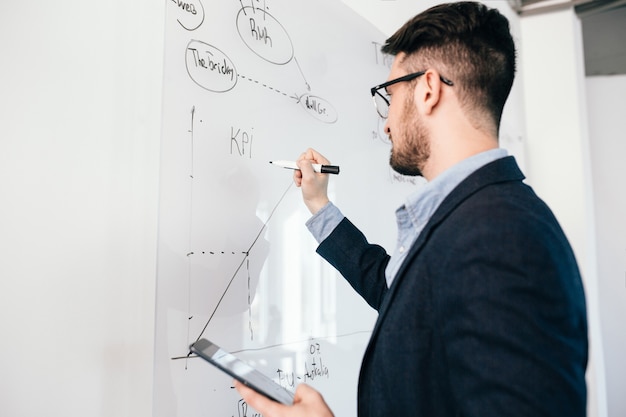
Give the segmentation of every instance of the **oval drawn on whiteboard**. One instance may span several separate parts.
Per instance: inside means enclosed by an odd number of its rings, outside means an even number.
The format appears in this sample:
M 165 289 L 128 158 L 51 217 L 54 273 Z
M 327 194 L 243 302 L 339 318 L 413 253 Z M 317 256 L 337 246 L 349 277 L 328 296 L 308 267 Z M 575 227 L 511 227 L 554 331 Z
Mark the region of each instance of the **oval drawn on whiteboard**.
M 205 18 L 205 13 L 203 5 L 200 0 L 171 0 L 170 5 L 176 8 L 176 17 L 179 24 L 185 29 L 189 31 L 195 30 L 201 26 Z
M 187 71 L 191 79 L 202 88 L 215 92 L 226 92 L 232 89 L 236 85 L 238 76 L 234 65 L 227 55 L 217 48 L 201 41 L 195 40 L 191 40 L 187 46 L 185 59 Z
M 291 40 L 285 29 L 272 15 L 261 9 L 246 6 L 241 9 L 237 16 L 237 29 L 240 36 L 244 43 L 256 54 L 263 59 L 271 63 L 282 65 L 288 63 L 293 58 L 294 52 Z
M 324 99 L 320 97 L 308 94 L 305 94 L 300 97 L 300 103 L 309 114 L 319 120 L 326 123 L 335 123 L 338 119 L 338 113 L 330 103 Z

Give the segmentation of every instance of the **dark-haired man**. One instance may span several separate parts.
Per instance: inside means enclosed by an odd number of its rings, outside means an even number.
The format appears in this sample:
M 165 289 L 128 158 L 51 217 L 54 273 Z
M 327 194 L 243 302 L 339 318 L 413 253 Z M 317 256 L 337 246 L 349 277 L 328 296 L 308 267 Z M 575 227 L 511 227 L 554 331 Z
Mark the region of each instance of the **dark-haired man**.
M 392 257 L 381 247 L 368 243 L 362 233 L 327 198 L 328 175 L 315 173 L 310 164 L 330 162 L 311 148 L 301 155 L 293 180 L 302 188 L 303 200 L 313 215 L 307 225 L 320 244 L 317 251 L 336 268 L 379 314 L 362 364 L 358 394 L 358 416 L 526 416 L 581 417 L 586 415 L 587 324 L 584 292 L 575 257 L 564 234 L 550 210 L 525 183 L 515 160 L 498 147 L 498 131 L 503 107 L 512 86 L 515 69 L 515 48 L 505 16 L 479 3 L 465 2 L 437 5 L 414 17 L 388 39 L 382 50 L 395 56 L 388 81 L 371 89 L 380 116 L 387 119 L 385 130 L 392 143 L 390 165 L 404 175 L 421 175 L 429 182 L 410 196 L 397 211 L 398 245 Z M 333 416 L 320 394 L 306 385 L 299 385 L 294 406 L 282 406 L 238 385 L 244 398 L 267 417 Z

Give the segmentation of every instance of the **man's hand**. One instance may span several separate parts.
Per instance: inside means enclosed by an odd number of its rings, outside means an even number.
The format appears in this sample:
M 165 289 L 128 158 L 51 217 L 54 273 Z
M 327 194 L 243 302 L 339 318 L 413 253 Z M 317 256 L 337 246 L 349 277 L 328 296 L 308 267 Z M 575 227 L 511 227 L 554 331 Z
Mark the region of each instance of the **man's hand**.
M 233 384 L 247 404 L 257 410 L 265 417 L 334 417 L 333 413 L 328 407 L 321 394 L 306 384 L 299 384 L 296 390 L 293 405 L 289 406 L 276 402 L 235 380 Z
M 304 202 L 307 207 L 312 214 L 316 213 L 329 202 L 327 191 L 329 178 L 328 174 L 321 174 L 314 171 L 312 165 L 314 163 L 328 165 L 331 163 L 324 156 L 312 149 L 309 149 L 300 156 L 296 163 L 301 170 L 294 171 L 294 181 L 296 185 L 301 188 Z

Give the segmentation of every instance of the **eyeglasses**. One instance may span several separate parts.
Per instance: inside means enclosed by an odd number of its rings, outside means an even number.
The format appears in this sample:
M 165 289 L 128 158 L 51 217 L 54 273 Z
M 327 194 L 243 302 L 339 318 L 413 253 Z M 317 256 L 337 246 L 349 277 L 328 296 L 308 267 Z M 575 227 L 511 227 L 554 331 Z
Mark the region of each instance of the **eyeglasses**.
M 386 90 L 388 86 L 401 82 L 410 81 L 423 75 L 427 72 L 425 71 L 421 71 L 413 73 L 392 80 L 371 88 L 371 92 L 374 102 L 375 107 L 379 115 L 384 119 L 388 117 L 390 102 L 390 97 Z M 455 84 L 450 80 L 441 76 L 440 79 L 445 85 L 452 86 Z

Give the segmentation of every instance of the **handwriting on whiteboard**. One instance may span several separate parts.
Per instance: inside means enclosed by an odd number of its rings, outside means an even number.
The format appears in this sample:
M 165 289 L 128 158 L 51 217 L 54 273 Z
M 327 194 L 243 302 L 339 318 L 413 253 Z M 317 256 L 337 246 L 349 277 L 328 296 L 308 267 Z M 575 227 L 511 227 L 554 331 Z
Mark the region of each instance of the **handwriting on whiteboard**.
M 261 59 L 273 65 L 282 66 L 290 64 L 296 65 L 303 81 L 302 91 L 288 92 L 278 86 L 272 86 L 247 75 L 243 75 L 238 71 L 235 63 L 228 54 L 213 43 L 198 39 L 191 39 L 186 46 L 185 61 L 187 72 L 192 81 L 203 89 L 216 93 L 226 93 L 235 88 L 239 79 L 243 79 L 272 90 L 292 100 L 302 108 L 305 112 L 321 122 L 331 124 L 337 122 L 339 114 L 330 101 L 311 92 L 311 87 L 305 77 L 296 58 L 293 44 L 287 31 L 277 18 L 269 13 L 265 4 L 261 7 L 255 6 L 252 0 L 250 5 L 245 5 L 240 1 L 241 6 L 235 19 L 236 28 L 242 41 L 251 52 Z M 197 30 L 204 21 L 204 8 L 199 0 L 192 1 L 171 0 L 172 7 L 176 8 L 179 24 L 189 31 Z M 385 59 L 377 56 L 376 59 Z

